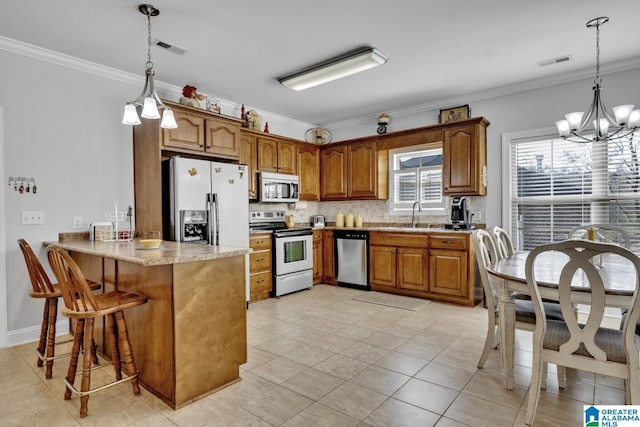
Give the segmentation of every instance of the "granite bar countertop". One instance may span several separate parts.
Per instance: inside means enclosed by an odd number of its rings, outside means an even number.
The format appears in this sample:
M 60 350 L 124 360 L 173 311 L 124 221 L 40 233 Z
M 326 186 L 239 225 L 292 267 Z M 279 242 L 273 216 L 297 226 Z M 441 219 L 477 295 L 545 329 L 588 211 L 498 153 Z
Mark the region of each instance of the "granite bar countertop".
M 148 266 L 172 264 L 211 260 L 248 254 L 252 249 L 227 246 L 217 246 L 189 243 L 182 243 L 171 241 L 162 241 L 160 248 L 156 249 L 143 249 L 138 238 L 131 241 L 111 242 L 80 240 L 64 240 L 56 242 L 45 242 L 44 245 L 56 244 L 69 251 L 88 254 Z
M 405 233 L 423 233 L 427 234 L 432 233 L 454 233 L 471 234 L 475 230 L 471 229 L 461 230 L 445 229 L 444 226 L 434 227 L 430 227 L 420 226 L 416 227 L 404 226 L 381 226 L 373 225 L 369 226 L 365 224 L 363 227 L 338 227 L 334 225 L 328 225 L 324 227 L 314 227 L 313 230 L 329 229 L 332 230 L 351 230 L 360 231 L 358 230 L 371 231 L 398 232 Z M 484 228 L 483 226 L 478 228 Z

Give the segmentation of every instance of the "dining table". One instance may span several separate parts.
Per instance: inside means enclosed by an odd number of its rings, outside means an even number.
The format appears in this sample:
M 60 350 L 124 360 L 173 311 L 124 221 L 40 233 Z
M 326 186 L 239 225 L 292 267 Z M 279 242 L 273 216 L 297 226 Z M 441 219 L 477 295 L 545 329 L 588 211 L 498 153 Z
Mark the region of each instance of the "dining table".
M 515 339 L 515 293 L 530 295 L 525 272 L 525 263 L 530 251 L 517 251 L 512 255 L 491 264 L 487 269 L 490 280 L 492 280 L 498 295 L 498 306 L 500 337 L 500 347 L 503 384 L 506 389 L 514 389 Z M 637 274 L 633 264 L 616 256 L 604 254 L 599 262 L 598 267 L 605 284 L 605 305 L 609 307 L 628 307 L 634 294 Z M 559 252 L 543 252 L 537 257 L 535 265 L 535 275 L 541 297 L 548 300 L 558 300 L 558 278 L 569 257 Z M 574 277 L 572 284 L 572 300 L 578 304 L 590 305 L 591 295 L 586 275 L 579 270 Z

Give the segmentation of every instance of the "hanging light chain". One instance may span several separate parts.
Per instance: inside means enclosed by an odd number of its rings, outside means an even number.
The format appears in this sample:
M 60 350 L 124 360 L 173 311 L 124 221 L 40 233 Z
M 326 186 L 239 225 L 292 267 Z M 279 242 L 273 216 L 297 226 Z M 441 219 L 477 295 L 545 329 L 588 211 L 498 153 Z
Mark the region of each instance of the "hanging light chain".
M 153 64 L 151 58 L 151 46 L 152 42 L 151 35 L 151 10 L 147 10 L 148 28 L 148 47 L 146 68 L 151 69 L 153 68 Z
M 599 84 L 600 80 L 600 26 L 600 22 L 597 22 L 595 26 L 596 26 L 596 80 Z

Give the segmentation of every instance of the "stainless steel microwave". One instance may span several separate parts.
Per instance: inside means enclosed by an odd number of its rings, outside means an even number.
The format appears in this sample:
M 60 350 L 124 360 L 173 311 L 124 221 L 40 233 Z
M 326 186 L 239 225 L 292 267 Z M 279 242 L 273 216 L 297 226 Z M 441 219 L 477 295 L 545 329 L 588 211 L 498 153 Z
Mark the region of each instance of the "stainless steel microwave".
M 299 177 L 296 175 L 291 175 L 266 172 L 259 172 L 259 185 L 260 193 L 259 200 L 262 202 L 299 202 Z

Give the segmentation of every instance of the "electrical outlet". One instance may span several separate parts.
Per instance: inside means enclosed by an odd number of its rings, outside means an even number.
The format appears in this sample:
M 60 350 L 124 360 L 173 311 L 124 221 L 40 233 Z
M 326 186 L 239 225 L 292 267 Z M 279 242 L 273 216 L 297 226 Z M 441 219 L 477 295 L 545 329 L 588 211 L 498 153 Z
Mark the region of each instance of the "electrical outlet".
M 481 211 L 473 211 L 472 213 L 473 217 L 473 221 L 476 222 L 481 221 L 482 219 Z
M 74 217 L 73 220 L 73 228 L 76 229 L 82 228 L 82 217 Z
M 44 211 L 21 211 L 21 224 L 24 225 L 45 224 Z

